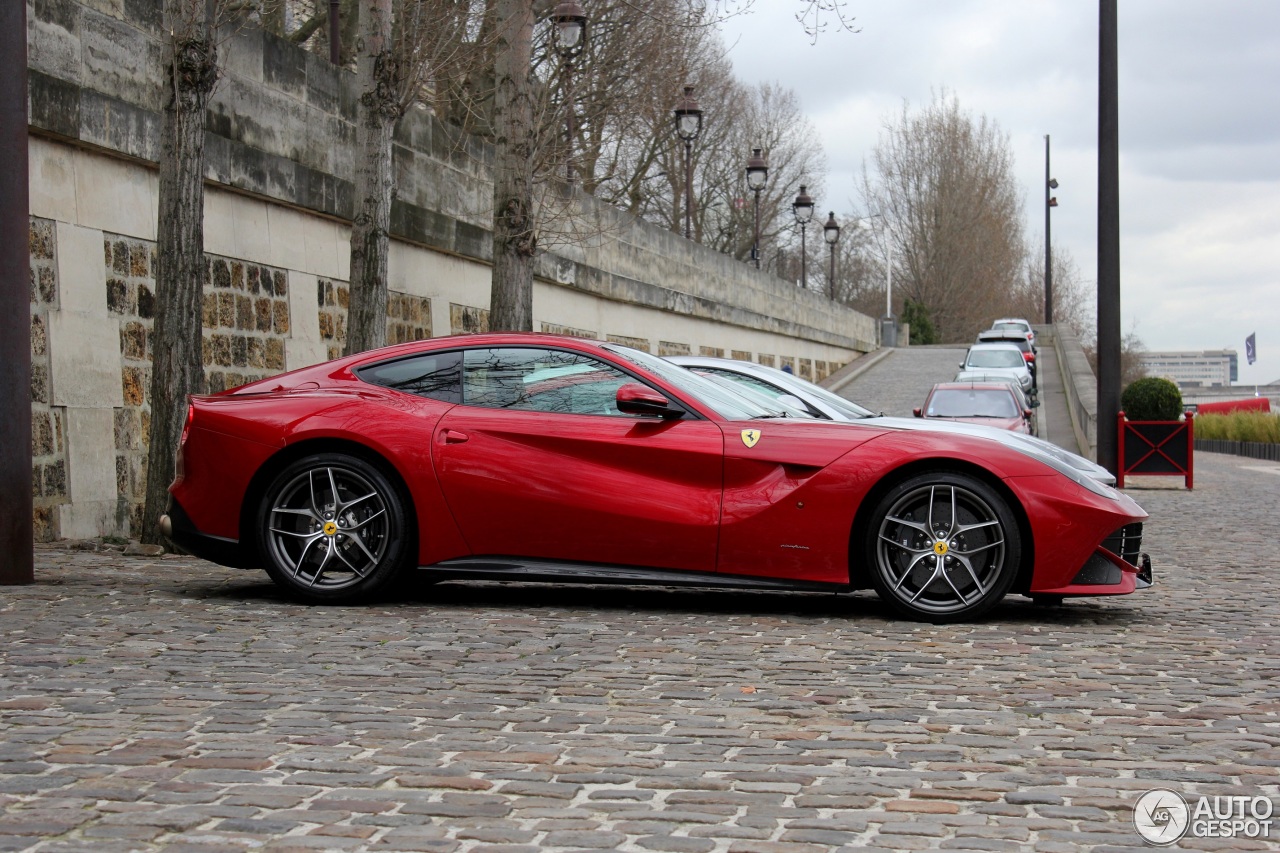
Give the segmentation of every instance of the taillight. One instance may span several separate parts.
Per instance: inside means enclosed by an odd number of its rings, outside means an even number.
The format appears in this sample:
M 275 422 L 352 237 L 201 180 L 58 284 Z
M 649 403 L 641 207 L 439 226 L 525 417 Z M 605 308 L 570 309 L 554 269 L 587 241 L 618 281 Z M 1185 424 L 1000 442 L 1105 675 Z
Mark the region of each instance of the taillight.
M 185 444 L 188 438 L 192 423 L 194 419 L 195 413 L 194 405 L 189 403 L 188 410 L 183 429 L 180 438 L 179 447 Z
M 188 411 L 180 438 L 179 445 L 176 455 L 175 466 L 175 481 L 180 480 L 184 477 L 185 470 L 184 459 L 184 448 L 189 436 L 195 413 L 194 405 L 189 403 Z

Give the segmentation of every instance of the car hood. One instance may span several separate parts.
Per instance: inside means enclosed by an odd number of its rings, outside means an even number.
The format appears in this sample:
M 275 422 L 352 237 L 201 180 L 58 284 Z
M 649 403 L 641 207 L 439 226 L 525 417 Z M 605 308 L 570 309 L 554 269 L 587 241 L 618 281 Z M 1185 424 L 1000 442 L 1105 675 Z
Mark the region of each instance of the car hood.
M 1022 417 L 1001 418 L 997 417 L 956 417 L 930 416 L 925 419 L 930 420 L 970 424 L 988 427 L 999 430 L 1022 430 L 1026 422 Z
M 1112 486 L 1117 480 L 1108 470 L 1084 457 L 1066 450 L 1043 439 L 1027 434 L 998 429 L 984 425 L 934 419 L 899 418 L 883 416 L 865 419 L 856 423 L 896 430 L 911 430 L 962 435 L 984 438 L 1004 445 L 1016 450 L 1023 447 L 1031 447 L 1040 452 L 1052 456 L 1078 470 L 1093 479 Z

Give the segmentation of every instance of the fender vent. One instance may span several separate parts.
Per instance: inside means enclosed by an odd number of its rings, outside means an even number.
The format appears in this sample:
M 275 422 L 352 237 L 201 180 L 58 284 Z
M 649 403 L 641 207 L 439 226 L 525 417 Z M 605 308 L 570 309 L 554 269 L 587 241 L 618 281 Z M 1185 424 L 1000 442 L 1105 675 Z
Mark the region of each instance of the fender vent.
M 1124 526 L 1103 540 L 1101 547 L 1109 551 L 1134 566 L 1138 566 L 1141 551 L 1143 524 L 1139 521 Z

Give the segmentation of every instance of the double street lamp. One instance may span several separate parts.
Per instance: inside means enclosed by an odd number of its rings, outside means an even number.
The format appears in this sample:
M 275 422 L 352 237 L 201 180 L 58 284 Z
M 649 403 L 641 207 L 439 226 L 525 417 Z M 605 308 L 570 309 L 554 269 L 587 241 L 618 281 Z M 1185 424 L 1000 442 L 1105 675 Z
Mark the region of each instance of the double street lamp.
M 692 195 L 693 175 L 691 150 L 694 140 L 699 136 L 702 124 L 703 113 L 693 95 L 694 86 L 685 86 L 683 97 L 673 111 L 677 135 L 684 141 L 686 173 L 685 180 L 685 239 L 691 239 L 691 227 L 693 204 Z
M 746 171 L 746 176 L 748 187 L 754 194 L 754 236 L 751 257 L 757 269 L 761 268 L 760 249 L 760 195 L 767 182 L 768 170 L 767 160 L 762 156 L 762 149 L 758 147 L 753 149 L 753 155 L 747 160 Z
M 576 0 L 566 0 L 557 6 L 552 16 L 554 28 L 554 48 L 564 63 L 565 71 L 566 132 L 567 136 L 566 157 L 566 171 L 569 184 L 574 183 L 573 153 L 575 132 L 575 107 L 572 80 L 574 62 L 582 53 L 586 46 L 587 21 L 583 8 Z
M 1044 315 L 1046 324 L 1053 324 L 1052 261 L 1051 246 L 1050 210 L 1058 205 L 1057 198 L 1050 195 L 1050 191 L 1058 187 L 1058 181 L 1050 176 L 1050 137 L 1047 133 L 1045 137 L 1046 145 L 1045 174 L 1046 187 L 1045 192 L 1045 261 L 1044 274 L 1045 302 Z
M 807 289 L 806 244 L 806 228 L 813 215 L 815 206 L 814 201 L 807 193 L 807 185 L 801 185 L 799 193 L 793 202 L 792 207 L 794 217 L 801 230 L 801 287 Z

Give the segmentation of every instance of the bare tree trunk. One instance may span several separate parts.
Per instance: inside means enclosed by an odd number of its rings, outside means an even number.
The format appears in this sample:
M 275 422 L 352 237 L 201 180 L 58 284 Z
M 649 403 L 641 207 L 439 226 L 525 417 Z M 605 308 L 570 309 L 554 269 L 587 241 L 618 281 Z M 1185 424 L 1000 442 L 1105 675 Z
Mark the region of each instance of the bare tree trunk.
M 165 108 L 160 162 L 155 319 L 152 339 L 151 416 L 143 530 L 137 532 L 143 541 L 157 544 L 161 538 L 155 524 L 168 505 L 167 489 L 175 473 L 176 450 L 185 421 L 188 395 L 204 391 L 202 355 L 203 218 L 204 124 L 206 106 L 218 75 L 217 56 L 205 0 L 166 0 L 164 12 L 171 35 L 168 71 L 169 99 Z
M 392 137 L 395 124 L 402 113 L 397 87 L 398 82 L 397 63 L 390 48 L 392 25 L 392 0 L 374 0 L 363 9 L 357 68 L 360 93 L 356 123 L 357 141 L 355 187 L 356 207 L 350 242 L 350 298 L 345 355 L 379 347 L 385 345 L 390 216 L 393 191 L 392 158 Z
M 497 0 L 498 32 L 494 67 L 496 82 L 494 113 L 496 157 L 494 175 L 494 262 L 491 293 L 490 326 L 491 330 L 532 331 L 533 266 L 537 245 L 533 207 L 534 138 L 533 96 L 531 83 L 532 37 L 534 18 L 532 0 Z

